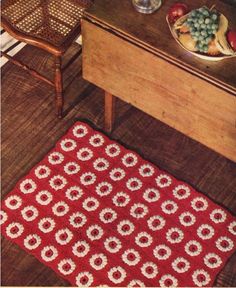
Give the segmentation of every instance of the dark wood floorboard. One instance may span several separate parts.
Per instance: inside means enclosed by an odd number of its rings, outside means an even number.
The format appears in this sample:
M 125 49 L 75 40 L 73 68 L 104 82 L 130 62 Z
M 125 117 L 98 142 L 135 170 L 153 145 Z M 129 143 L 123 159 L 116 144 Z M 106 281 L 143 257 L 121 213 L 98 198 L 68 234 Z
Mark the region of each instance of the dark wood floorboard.
M 81 78 L 81 59 L 78 59 L 66 73 L 64 79 L 64 84 L 68 87 L 65 97 L 67 114 L 64 119 L 59 120 L 55 117 L 54 92 L 51 87 L 31 77 L 24 71 L 9 63 L 2 68 L 2 196 L 6 195 L 14 186 L 16 182 L 52 148 L 55 143 L 77 119 L 87 119 L 99 128 L 103 128 L 103 92 Z M 175 176 L 189 183 L 212 199 L 228 208 L 231 212 L 236 213 L 236 164 L 219 155 L 142 112 L 121 101 L 117 101 L 115 127 L 111 136 L 137 151 L 146 158 Z M 2 238 L 2 286 L 68 286 L 68 283 L 60 278 L 51 270 L 13 244 Z M 26 46 L 17 56 L 28 64 L 38 69 L 47 76 L 52 76 L 52 58 L 47 54 L 35 48 Z M 217 278 L 216 286 L 236 287 L 236 255 L 234 255 Z M 65 56 L 65 63 L 78 48 L 75 44 Z

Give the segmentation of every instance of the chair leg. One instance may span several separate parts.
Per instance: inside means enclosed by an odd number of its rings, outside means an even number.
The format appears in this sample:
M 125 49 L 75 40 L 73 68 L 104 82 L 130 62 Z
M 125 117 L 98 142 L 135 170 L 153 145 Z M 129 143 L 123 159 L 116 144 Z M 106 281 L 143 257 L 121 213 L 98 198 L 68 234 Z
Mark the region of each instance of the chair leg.
M 57 115 L 58 118 L 62 118 L 63 106 L 63 86 L 62 67 L 62 63 L 61 56 L 55 56 L 55 94 L 57 95 L 55 95 Z

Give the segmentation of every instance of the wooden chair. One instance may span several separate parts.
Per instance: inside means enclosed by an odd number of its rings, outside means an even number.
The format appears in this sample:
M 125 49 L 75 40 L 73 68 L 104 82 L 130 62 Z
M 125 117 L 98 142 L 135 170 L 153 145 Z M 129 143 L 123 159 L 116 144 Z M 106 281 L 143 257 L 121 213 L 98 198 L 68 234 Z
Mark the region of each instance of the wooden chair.
M 72 43 L 81 33 L 81 25 L 80 21 L 84 11 L 92 2 L 92 0 L 1 0 L 1 24 L 3 33 L 6 31 L 18 41 L 6 50 L 1 52 L 1 56 L 5 57 L 12 62 L 26 70 L 32 75 L 46 82 L 55 88 L 56 100 L 57 116 L 62 119 L 63 105 L 63 81 L 62 72 L 80 55 L 81 50 L 75 54 L 62 70 L 62 57 L 63 55 Z M 55 76 L 53 81 L 45 77 L 21 62 L 15 59 L 7 53 L 22 42 L 35 46 L 36 46 L 52 54 L 55 59 Z

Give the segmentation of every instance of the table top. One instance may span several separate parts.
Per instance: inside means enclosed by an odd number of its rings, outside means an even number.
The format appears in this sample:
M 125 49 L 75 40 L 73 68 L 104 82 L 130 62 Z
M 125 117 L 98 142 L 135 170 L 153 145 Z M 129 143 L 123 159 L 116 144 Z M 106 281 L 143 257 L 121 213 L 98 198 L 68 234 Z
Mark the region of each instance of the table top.
M 149 15 L 138 13 L 134 8 L 131 0 L 95 0 L 94 5 L 85 12 L 85 18 L 98 24 L 116 34 L 152 53 L 180 67 L 185 70 L 206 80 L 227 91 L 236 97 L 236 57 L 216 62 L 209 61 L 200 59 L 187 52 L 175 41 L 170 32 L 166 20 L 167 13 L 170 7 L 177 0 L 163 0 L 163 4 L 159 10 Z M 211 7 L 214 3 L 217 9 L 227 17 L 229 21 L 229 25 L 231 29 L 236 29 L 236 7 L 219 0 L 197 0 L 199 1 L 180 0 L 184 2 L 192 9 L 198 8 L 204 5 Z

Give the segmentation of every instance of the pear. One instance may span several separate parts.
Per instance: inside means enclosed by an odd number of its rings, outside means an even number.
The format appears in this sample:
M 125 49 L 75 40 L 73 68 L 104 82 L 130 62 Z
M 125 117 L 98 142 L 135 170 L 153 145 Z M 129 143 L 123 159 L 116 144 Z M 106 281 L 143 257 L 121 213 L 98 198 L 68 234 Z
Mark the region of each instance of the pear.
M 189 33 L 184 33 L 186 34 L 180 34 L 180 35 L 178 39 L 179 41 L 187 50 L 192 51 L 197 51 L 196 46 L 196 42 L 191 36 Z

